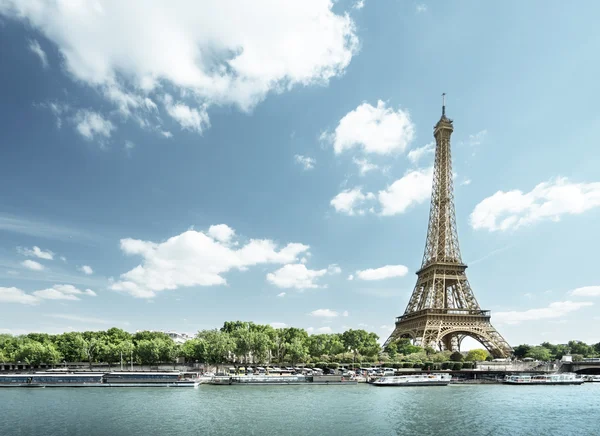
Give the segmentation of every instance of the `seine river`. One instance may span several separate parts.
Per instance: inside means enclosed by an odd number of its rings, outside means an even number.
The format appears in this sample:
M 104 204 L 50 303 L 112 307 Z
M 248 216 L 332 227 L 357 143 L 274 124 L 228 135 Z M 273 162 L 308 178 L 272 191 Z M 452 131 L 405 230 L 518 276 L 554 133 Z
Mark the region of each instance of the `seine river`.
M 381 388 L 366 385 L 342 386 L 203 386 L 196 388 L 92 388 L 0 389 L 0 435 L 42 435 L 46 436 L 67 435 L 145 435 L 420 435 L 600 435 L 600 383 L 579 386 L 527 386 L 481 385 L 435 387 Z

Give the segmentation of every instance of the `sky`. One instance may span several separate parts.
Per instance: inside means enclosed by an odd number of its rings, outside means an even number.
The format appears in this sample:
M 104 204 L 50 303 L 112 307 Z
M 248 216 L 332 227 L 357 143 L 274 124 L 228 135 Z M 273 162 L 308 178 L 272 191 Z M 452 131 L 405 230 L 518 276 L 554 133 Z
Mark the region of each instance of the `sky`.
M 600 152 L 598 148 L 600 75 L 600 31 L 596 25 L 599 3 L 519 2 L 356 0 L 251 1 L 234 0 L 178 1 L 176 7 L 159 0 L 108 1 L 3 0 L 0 9 L 0 333 L 59 332 L 113 327 L 194 332 L 234 320 L 307 328 L 312 333 L 364 328 L 386 339 L 409 300 L 422 259 L 428 219 L 433 159 L 433 126 L 441 116 L 441 93 L 446 92 L 446 114 L 454 120 L 452 147 L 457 222 L 461 251 L 472 288 L 483 310 L 492 310 L 492 323 L 511 344 L 578 341 L 599 342 L 600 282 L 596 273 L 600 240 Z

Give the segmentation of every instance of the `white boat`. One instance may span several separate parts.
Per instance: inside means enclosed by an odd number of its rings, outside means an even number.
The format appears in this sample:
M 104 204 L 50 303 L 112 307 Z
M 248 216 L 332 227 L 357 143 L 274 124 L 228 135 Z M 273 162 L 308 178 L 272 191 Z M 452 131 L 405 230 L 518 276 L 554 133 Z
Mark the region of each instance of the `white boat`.
M 400 386 L 404 387 L 415 386 L 445 386 L 449 384 L 452 377 L 451 374 L 433 373 L 431 374 L 412 374 L 396 376 L 387 376 L 379 378 L 372 382 L 371 384 L 375 386 Z
M 580 385 L 585 381 L 578 374 L 572 373 L 553 373 L 555 374 L 533 375 L 506 375 L 503 381 L 504 384 L 519 385 Z
M 600 375 L 587 375 L 589 376 L 584 376 L 584 381 L 587 382 L 599 382 L 600 384 Z
M 103 386 L 112 387 L 197 387 L 200 382 L 197 378 L 186 379 L 179 371 L 167 372 L 134 372 L 112 372 L 104 375 L 103 380 Z

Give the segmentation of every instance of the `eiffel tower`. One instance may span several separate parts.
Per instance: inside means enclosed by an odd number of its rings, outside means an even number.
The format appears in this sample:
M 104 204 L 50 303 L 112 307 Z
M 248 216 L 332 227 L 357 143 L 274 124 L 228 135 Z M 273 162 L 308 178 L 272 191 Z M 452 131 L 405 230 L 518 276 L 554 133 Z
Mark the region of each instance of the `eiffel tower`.
M 468 336 L 477 340 L 496 358 L 508 357 L 513 352 L 509 345 L 490 323 L 490 311 L 482 310 L 476 300 L 465 273 L 467 265 L 463 263 L 460 253 L 455 215 L 450 137 L 453 131 L 453 121 L 445 116 L 445 94 L 442 94 L 442 116 L 434 127 L 434 135 L 436 143 L 431 202 L 426 244 L 421 267 L 417 272 L 417 282 L 404 314 L 396 318 L 395 329 L 385 343 L 383 347 L 400 338 L 410 338 L 415 345 L 443 350 L 459 351 L 462 340 Z

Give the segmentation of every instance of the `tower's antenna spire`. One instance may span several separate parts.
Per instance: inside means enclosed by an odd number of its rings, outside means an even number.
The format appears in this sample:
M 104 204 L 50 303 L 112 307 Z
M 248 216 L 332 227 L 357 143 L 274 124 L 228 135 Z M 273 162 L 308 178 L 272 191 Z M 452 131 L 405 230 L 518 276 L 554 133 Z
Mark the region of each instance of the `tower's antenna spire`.
M 446 93 L 442 93 L 442 116 L 445 116 L 445 99 Z

